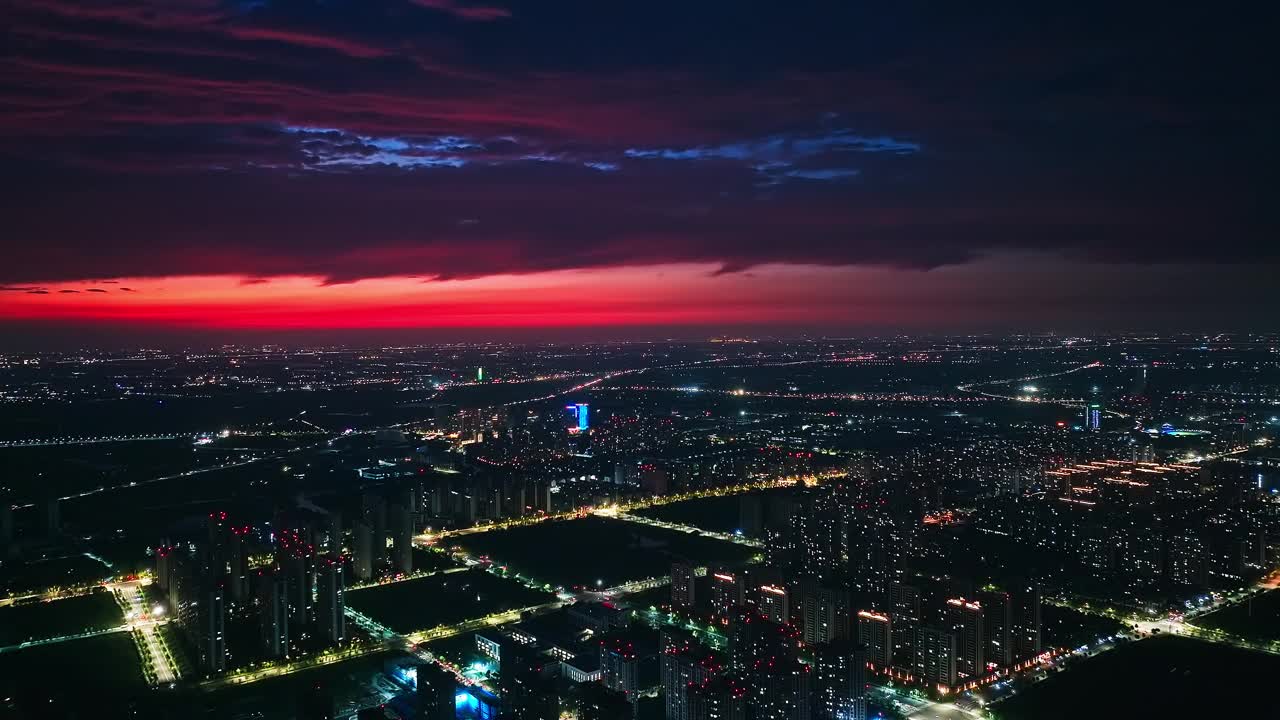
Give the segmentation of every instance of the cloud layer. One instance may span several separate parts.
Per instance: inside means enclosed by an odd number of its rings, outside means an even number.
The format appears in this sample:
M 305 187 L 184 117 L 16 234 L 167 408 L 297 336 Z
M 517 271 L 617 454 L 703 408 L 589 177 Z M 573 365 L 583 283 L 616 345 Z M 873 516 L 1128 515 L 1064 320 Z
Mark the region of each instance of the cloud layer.
M 48 292 L 40 284 L 117 277 L 308 275 L 334 283 L 393 276 L 441 279 L 667 263 L 706 263 L 730 273 L 769 263 L 928 269 L 1029 250 L 1100 263 L 1276 263 L 1275 220 L 1257 189 L 1274 173 L 1273 111 L 1255 83 L 1265 38 L 1249 17 L 1204 19 L 1169 9 L 1159 15 L 1110 9 L 1104 21 L 1084 3 L 1053 11 L 1022 3 L 993 15 L 915 4 L 787 3 L 768 12 L 746 13 L 739 3 L 488 3 L 457 0 L 9 0 L 9 51 L 0 63 L 0 150 L 5 226 L 0 282 L 28 293 Z

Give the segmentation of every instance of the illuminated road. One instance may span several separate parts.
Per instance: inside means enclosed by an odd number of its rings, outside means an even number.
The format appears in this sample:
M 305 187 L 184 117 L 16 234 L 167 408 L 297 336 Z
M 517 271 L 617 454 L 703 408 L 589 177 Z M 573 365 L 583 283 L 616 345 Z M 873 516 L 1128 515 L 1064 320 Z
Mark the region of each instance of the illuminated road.
M 159 629 L 167 620 L 159 613 L 153 613 L 153 609 L 146 606 L 141 583 L 131 582 L 111 584 L 107 586 L 117 597 L 124 608 L 128 629 L 136 631 L 134 637 L 140 653 L 149 660 L 153 676 L 148 678 L 155 685 L 168 685 L 176 682 L 179 678 L 179 673 Z
M 907 717 L 922 720 L 973 720 L 982 716 L 964 709 L 952 703 L 927 702 L 925 704 L 908 713 Z
M 0 607 L 16 604 L 17 602 L 34 598 L 38 598 L 41 602 L 78 597 L 91 594 L 98 585 L 96 584 L 69 590 L 52 590 L 40 593 L 35 593 L 0 599 Z
M 83 639 L 127 631 L 131 629 L 128 625 L 123 625 L 112 628 L 38 640 L 28 641 L 15 645 L 0 647 L 0 654 L 35 647 Z
M 433 571 L 402 574 L 389 579 L 356 583 L 346 587 L 346 591 L 353 591 L 431 577 L 441 575 L 465 572 L 472 568 L 464 566 L 459 566 Z
M 675 523 L 623 512 L 619 512 L 610 508 L 603 508 L 595 511 L 596 515 L 625 521 L 638 523 L 689 534 L 694 534 L 756 548 L 765 548 L 765 542 L 734 534 L 708 530 L 689 525 Z
M 1078 400 L 1042 398 L 1030 394 L 1018 395 L 1008 395 L 988 392 L 977 388 L 989 386 L 1028 382 L 1055 377 L 1059 377 L 1094 368 L 1103 367 L 1103 363 L 1097 361 L 1061 371 L 1017 378 L 1002 379 L 958 385 L 957 389 L 963 392 L 973 393 L 990 398 L 1020 402 L 1029 402 L 1056 405 L 1073 408 L 1083 408 L 1086 402 Z M 1111 416 L 1122 418 L 1127 418 L 1132 416 L 1108 408 L 1105 413 Z
M 132 442 L 185 439 L 189 439 L 194 435 L 189 433 L 173 434 L 132 435 L 89 437 L 71 437 L 0 441 L 0 448 L 36 447 L 109 443 L 114 442 Z
M 378 643 L 377 642 L 351 646 L 337 651 L 329 651 L 297 661 L 276 665 L 265 665 L 236 672 L 199 683 L 202 689 L 209 690 L 252 683 L 262 680 L 291 674 L 316 667 L 321 667 L 347 660 L 361 657 L 399 647 L 398 643 Z
M 848 476 L 846 471 L 833 470 L 821 472 L 759 479 L 741 484 L 715 487 L 678 494 L 659 496 L 628 501 L 600 508 L 587 506 L 564 512 L 523 517 L 476 525 L 471 527 L 420 534 L 413 538 L 416 546 L 430 546 L 442 539 L 533 525 L 545 522 L 579 519 L 593 514 L 621 513 L 701 498 L 731 496 L 755 491 L 798 486 L 814 486 L 833 479 Z M 699 529 L 704 535 L 712 532 Z M 682 526 L 682 530 L 688 530 L 690 526 Z

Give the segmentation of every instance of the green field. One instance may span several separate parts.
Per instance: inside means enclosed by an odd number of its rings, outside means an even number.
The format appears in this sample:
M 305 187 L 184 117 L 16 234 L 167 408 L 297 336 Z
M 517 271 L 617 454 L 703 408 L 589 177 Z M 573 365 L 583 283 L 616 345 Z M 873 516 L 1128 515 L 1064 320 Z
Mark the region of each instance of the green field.
M 1088 614 L 1068 608 L 1047 604 L 1042 605 L 1042 641 L 1045 648 L 1054 647 L 1073 648 L 1095 642 L 1098 638 L 1118 634 L 1125 626 L 1121 623 L 1111 618 Z
M 389 682 L 381 679 L 383 663 L 397 654 L 387 652 L 348 660 L 242 686 L 225 687 L 211 692 L 195 690 L 173 698 L 166 705 L 167 717 L 218 718 L 256 718 L 260 720 L 293 720 L 298 717 L 300 699 L 315 692 L 316 686 L 333 695 L 335 707 L 339 712 L 338 717 L 352 717 L 356 709 L 376 704 L 384 697 L 378 689 L 389 686 Z
M 0 647 L 19 644 L 23 642 L 77 634 L 89 631 L 109 629 L 123 624 L 124 619 L 118 605 L 110 593 L 102 592 L 89 595 L 23 605 L 0 608 Z
M 447 555 L 443 553 L 413 547 L 413 568 L 415 572 L 434 572 L 462 566 Z
M 148 692 L 144 680 L 139 659 L 130 635 L 124 632 L 35 647 L 17 651 L 0 653 L 0 698 L 17 697 L 20 705 L 39 707 L 42 715 L 18 715 L 18 717 L 62 717 L 67 705 L 92 702 L 102 715 L 72 715 L 76 717 L 117 717 L 115 710 L 121 706 L 115 701 Z
M 657 519 L 668 522 L 688 525 L 712 531 L 731 533 L 739 529 L 742 500 L 745 495 L 701 498 L 636 510 L 633 514 Z
M 439 575 L 349 591 L 346 596 L 346 605 L 402 634 L 437 627 L 508 610 L 537 605 L 555 600 L 554 594 L 529 589 L 515 581 L 502 578 L 477 568 L 468 572 Z
M 1250 600 L 1227 607 L 1195 619 L 1192 624 L 1207 629 L 1217 630 L 1247 639 L 1267 642 L 1280 640 L 1280 591 L 1272 590 L 1256 596 Z
M 998 720 L 1076 720 L 1080 718 L 1195 718 L 1268 717 L 1271 700 L 1264 692 L 1280 669 L 1280 657 L 1182 637 L 1166 636 L 1131 643 L 1078 662 L 1060 673 L 1055 674 L 990 707 Z
M 673 559 L 686 558 L 696 564 L 744 564 L 757 553 L 752 548 L 701 536 L 614 519 L 588 517 L 581 519 L 547 523 L 459 537 L 455 543 L 475 557 L 487 557 L 511 570 L 544 582 L 569 588 L 580 587 L 612 586 L 627 581 L 668 575 Z
M 114 573 L 101 563 L 80 554 L 22 564 L 5 563 L 0 572 L 0 595 L 18 596 L 29 593 L 43 592 L 50 588 L 79 586 L 110 578 Z

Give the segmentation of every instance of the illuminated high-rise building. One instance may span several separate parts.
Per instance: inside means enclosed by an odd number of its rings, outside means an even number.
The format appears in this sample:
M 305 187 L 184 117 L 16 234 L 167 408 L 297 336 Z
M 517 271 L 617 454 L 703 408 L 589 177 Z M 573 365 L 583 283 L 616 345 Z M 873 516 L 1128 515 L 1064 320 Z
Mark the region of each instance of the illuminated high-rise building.
M 933 684 L 949 687 L 955 685 L 957 677 L 957 639 L 955 633 L 945 629 L 929 626 L 917 628 L 915 645 L 916 657 L 915 670 L 922 679 Z
M 660 661 L 661 683 L 663 688 L 666 720 L 690 720 L 695 717 L 689 705 L 687 690 L 692 686 L 700 686 L 723 674 L 725 669 L 719 657 L 709 649 L 697 642 L 689 633 L 679 630 L 668 628 L 661 631 L 660 646 Z
M 713 612 L 720 617 L 728 617 L 735 607 L 743 604 L 745 597 L 745 574 L 741 571 L 731 572 L 727 570 L 715 570 L 709 573 L 711 585 L 711 599 Z
M 1092 431 L 1096 431 L 1100 429 L 1103 412 L 1102 406 L 1097 403 L 1090 403 L 1085 406 L 1084 413 L 1084 429 Z
M 200 666 L 207 673 L 218 673 L 227 670 L 228 650 L 226 635 L 226 609 L 224 589 L 218 584 L 204 588 L 200 595 L 201 599 L 197 608 L 198 627 L 195 634 L 198 644 Z
M 780 659 L 792 659 L 796 657 L 803 642 L 799 629 L 793 625 L 770 622 L 755 609 L 748 606 L 738 606 L 730 613 L 727 633 L 729 658 L 731 667 L 738 670 L 752 667 L 760 663 L 776 662 Z
M 316 578 L 316 571 L 314 547 L 304 542 L 300 533 L 292 530 L 279 530 L 277 536 L 277 563 L 282 570 L 287 582 L 290 623 L 291 629 L 296 633 L 305 633 L 304 628 L 309 627 L 314 616 L 314 594 Z
M 1024 582 L 1011 589 L 1013 623 L 1012 627 L 1013 661 L 1017 662 L 1035 657 L 1042 652 L 1041 628 L 1041 594 L 1039 585 Z
M 352 557 L 353 573 L 357 582 L 366 582 L 371 579 L 373 566 L 373 531 L 369 524 L 362 520 L 358 520 L 353 524 L 352 537 Z
M 994 589 L 986 589 L 977 594 L 983 609 L 984 654 L 987 666 L 1007 667 L 1013 663 L 1013 604 L 1011 594 L 1002 590 Z
M 811 720 L 815 682 L 815 674 L 812 667 L 793 658 L 774 657 L 760 663 L 749 671 L 746 685 L 750 689 L 749 700 L 757 718 L 771 720 Z
M 738 530 L 747 537 L 760 537 L 764 531 L 764 501 L 760 495 L 748 494 L 739 497 L 739 511 Z
M 5 493 L 0 492 L 0 558 L 5 557 L 9 548 L 12 544 L 14 535 L 14 528 L 12 508 L 12 504 L 8 497 Z
M 857 616 L 857 640 L 865 648 L 867 660 L 881 670 L 893 667 L 893 630 L 891 617 L 885 614 L 868 611 L 858 611 Z
M 852 620 L 849 591 L 841 589 L 805 583 L 798 591 L 799 601 L 798 619 L 805 644 L 816 645 L 849 638 L 850 633 L 850 624 Z
M 696 585 L 695 570 L 693 566 L 686 562 L 674 562 L 671 567 L 671 594 L 673 607 L 679 610 L 689 611 L 693 609 L 696 601 L 696 595 L 695 591 Z
M 413 516 L 409 508 L 402 505 L 393 505 L 389 510 L 389 518 L 393 541 L 393 554 L 394 568 L 397 572 L 407 574 L 413 571 Z
M 946 601 L 946 609 L 947 625 L 956 637 L 956 649 L 957 673 L 961 676 L 972 679 L 985 675 L 985 637 L 983 627 L 983 609 L 979 603 L 962 598 L 951 598 Z
M 893 647 L 893 655 L 895 666 L 907 669 L 915 669 L 917 662 L 917 631 L 922 622 L 921 592 L 918 586 L 893 581 L 889 588 L 890 616 L 892 620 Z
M 678 720 L 747 720 L 749 711 L 750 698 L 750 689 L 747 682 L 741 679 L 732 677 L 717 677 L 704 683 L 691 685 L 685 690 L 689 712 Z M 666 720 L 676 720 L 672 716 L 668 715 Z
M 248 599 L 249 593 L 247 552 L 245 545 L 251 529 L 247 526 L 231 527 L 229 533 L 226 537 L 226 558 L 227 586 L 231 600 L 236 603 L 243 603 Z
M 823 720 L 867 720 L 867 690 L 866 655 L 864 646 L 850 641 L 841 641 L 816 648 L 814 658 L 816 697 L 814 717 Z
M 758 587 L 757 605 L 762 615 L 771 622 L 782 624 L 790 621 L 790 609 L 789 594 L 785 587 L 769 584 Z
M 288 590 L 285 578 L 273 572 L 260 575 L 258 612 L 259 618 L 261 651 L 264 657 L 272 659 L 283 658 L 290 654 L 289 618 L 288 605 Z
M 599 656 L 602 684 L 608 689 L 623 693 L 631 701 L 636 701 L 640 688 L 640 653 L 631 639 L 624 636 L 613 636 L 600 641 Z
M 319 636 L 326 641 L 333 644 L 341 644 L 346 640 L 345 625 L 345 584 L 343 564 L 340 556 L 324 556 L 317 561 L 317 590 L 315 619 Z

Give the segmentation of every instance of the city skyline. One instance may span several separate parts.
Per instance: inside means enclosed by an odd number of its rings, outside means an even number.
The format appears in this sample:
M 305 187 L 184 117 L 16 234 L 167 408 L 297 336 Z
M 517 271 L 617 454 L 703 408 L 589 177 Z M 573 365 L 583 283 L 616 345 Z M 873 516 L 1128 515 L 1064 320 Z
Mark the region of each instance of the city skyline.
M 336 338 L 424 330 L 437 336 L 660 338 L 718 330 L 764 334 L 1034 330 L 1275 329 L 1267 287 L 1278 266 L 1273 223 L 1258 191 L 1275 159 L 1266 96 L 1256 90 L 1262 25 L 1243 15 L 1205 20 L 1189 11 L 1015 6 L 998 11 L 800 2 L 773 12 L 745 12 L 726 2 L 609 7 L 583 3 L 473 3 L 415 0 L 350 3 L 105 0 L 18 0 L 9 7 L 14 44 L 0 79 L 7 228 L 0 279 L 0 324 L 14 343 L 34 344 L 97 336 L 159 341 L 202 331 L 221 338 L 253 338 L 280 332 Z

